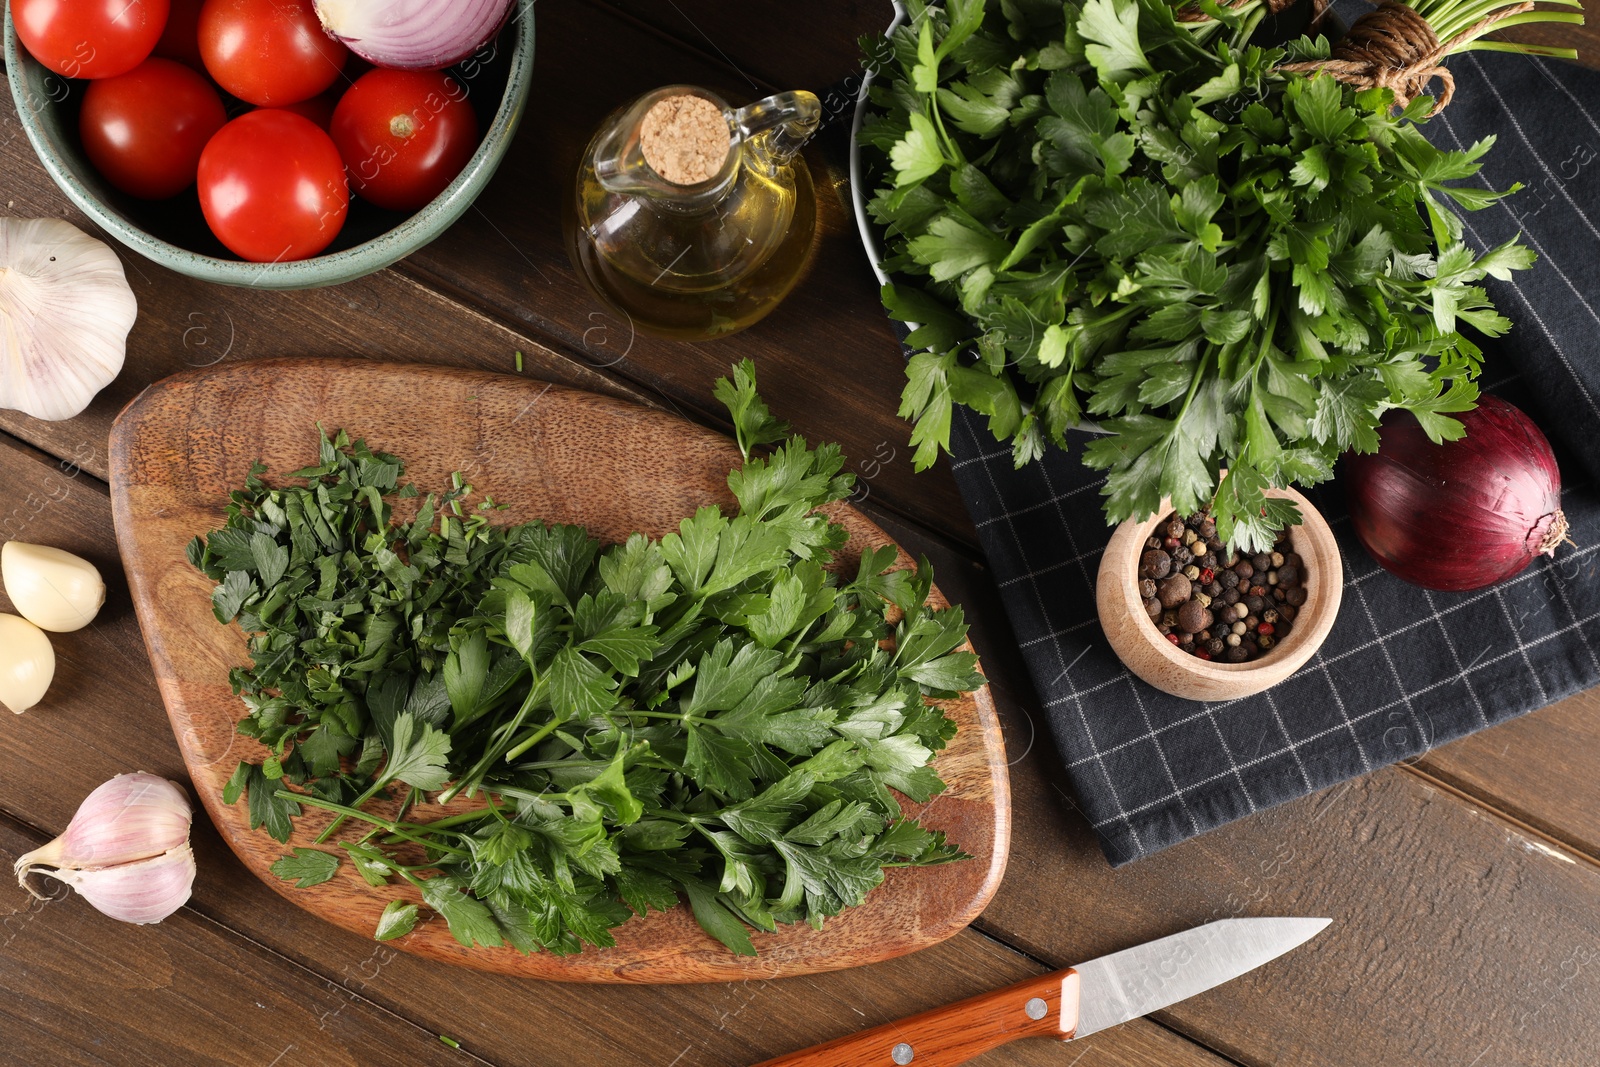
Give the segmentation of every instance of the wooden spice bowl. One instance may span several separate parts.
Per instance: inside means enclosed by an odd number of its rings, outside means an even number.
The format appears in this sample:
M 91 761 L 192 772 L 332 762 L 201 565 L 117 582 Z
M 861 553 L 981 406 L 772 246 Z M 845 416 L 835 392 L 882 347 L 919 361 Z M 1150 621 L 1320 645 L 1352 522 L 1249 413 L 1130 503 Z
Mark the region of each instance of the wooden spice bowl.
M 1299 507 L 1303 522 L 1291 530 L 1291 545 L 1304 561 L 1306 601 L 1299 609 L 1290 635 L 1260 658 L 1239 664 L 1204 660 L 1183 651 L 1164 638 L 1146 612 L 1137 589 L 1138 562 L 1148 537 L 1174 510 L 1167 498 L 1149 519 L 1123 522 L 1113 533 L 1103 556 L 1097 579 L 1097 611 L 1109 645 L 1133 674 L 1160 690 L 1185 699 L 1216 702 L 1254 695 L 1286 679 L 1308 661 L 1329 634 L 1341 602 L 1343 582 L 1340 552 L 1328 523 L 1301 493 L 1292 489 L 1269 490 L 1267 495 L 1289 499 Z

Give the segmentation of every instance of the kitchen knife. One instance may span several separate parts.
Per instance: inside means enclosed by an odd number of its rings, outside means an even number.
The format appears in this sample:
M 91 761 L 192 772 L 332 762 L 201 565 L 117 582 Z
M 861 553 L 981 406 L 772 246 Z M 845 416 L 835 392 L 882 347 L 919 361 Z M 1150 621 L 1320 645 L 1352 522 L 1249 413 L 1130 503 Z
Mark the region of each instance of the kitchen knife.
M 1246 973 L 1311 939 L 1332 921 L 1320 918 L 1242 918 L 1217 921 L 992 992 L 768 1061 L 757 1067 L 952 1067 L 1017 1038 L 1041 1035 L 1071 1041 L 1166 1007 Z

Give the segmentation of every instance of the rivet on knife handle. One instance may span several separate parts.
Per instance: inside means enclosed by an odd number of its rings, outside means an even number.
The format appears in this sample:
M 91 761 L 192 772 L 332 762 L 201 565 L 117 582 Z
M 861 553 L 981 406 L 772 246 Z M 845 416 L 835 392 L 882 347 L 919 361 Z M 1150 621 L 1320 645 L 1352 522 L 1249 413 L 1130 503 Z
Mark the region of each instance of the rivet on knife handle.
M 1078 1024 L 1079 977 L 1072 968 L 1026 980 L 1017 984 L 768 1061 L 757 1067 L 952 1067 L 1017 1038 L 1050 1036 L 1068 1040 Z

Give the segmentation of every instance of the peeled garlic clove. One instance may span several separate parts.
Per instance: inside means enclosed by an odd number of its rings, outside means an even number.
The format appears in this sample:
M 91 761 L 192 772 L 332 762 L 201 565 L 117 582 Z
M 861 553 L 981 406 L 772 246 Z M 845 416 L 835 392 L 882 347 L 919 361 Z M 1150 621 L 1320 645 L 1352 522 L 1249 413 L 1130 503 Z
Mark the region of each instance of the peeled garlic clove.
M 0 578 L 13 605 L 24 618 L 46 631 L 68 632 L 80 629 L 93 620 L 105 601 L 105 584 L 95 566 L 78 556 L 57 548 L 10 541 L 0 548 Z
M 22 714 L 42 700 L 55 674 L 55 656 L 48 637 L 34 624 L 15 615 L 0 613 L 0 701 L 15 714 Z
M 118 257 L 105 243 L 88 236 L 64 220 L 0 218 L 0 407 L 20 410 L 39 419 L 60 420 L 76 416 L 120 372 L 125 358 L 127 336 L 136 318 L 137 304 Z
M 20 884 L 27 888 L 27 875 L 42 867 L 81 869 L 115 866 L 161 855 L 188 843 L 193 811 L 183 787 L 157 775 L 139 772 L 116 776 L 95 789 L 83 800 L 66 830 L 49 843 L 19 858 L 13 865 Z
M 42 872 L 71 886 L 95 908 L 113 919 L 138 924 L 157 923 L 176 911 L 189 899 L 197 868 L 191 846 L 186 844 L 156 857 L 122 865 L 81 870 L 66 869 Z

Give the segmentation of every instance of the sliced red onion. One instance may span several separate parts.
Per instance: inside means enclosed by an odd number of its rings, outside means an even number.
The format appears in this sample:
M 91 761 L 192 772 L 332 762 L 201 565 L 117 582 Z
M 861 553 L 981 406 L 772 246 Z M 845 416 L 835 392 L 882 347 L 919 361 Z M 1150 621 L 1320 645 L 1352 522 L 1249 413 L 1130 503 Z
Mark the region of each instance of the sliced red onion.
M 415 70 L 441 69 L 471 56 L 501 29 L 516 0 L 314 0 L 314 6 L 326 33 L 349 46 L 350 50 L 378 67 Z

